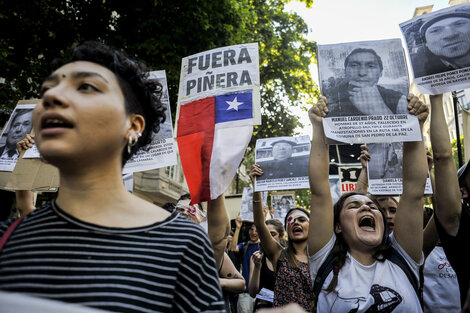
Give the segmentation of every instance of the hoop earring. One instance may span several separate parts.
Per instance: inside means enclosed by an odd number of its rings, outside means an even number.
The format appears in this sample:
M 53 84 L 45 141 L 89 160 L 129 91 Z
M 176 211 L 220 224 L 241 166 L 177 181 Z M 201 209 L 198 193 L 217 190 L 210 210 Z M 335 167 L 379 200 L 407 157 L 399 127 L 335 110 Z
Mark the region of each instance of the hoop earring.
M 130 156 L 131 152 L 131 148 L 135 146 L 136 145 L 138 141 L 138 137 L 136 136 L 135 138 L 131 136 L 129 136 L 127 147 L 127 151 Z

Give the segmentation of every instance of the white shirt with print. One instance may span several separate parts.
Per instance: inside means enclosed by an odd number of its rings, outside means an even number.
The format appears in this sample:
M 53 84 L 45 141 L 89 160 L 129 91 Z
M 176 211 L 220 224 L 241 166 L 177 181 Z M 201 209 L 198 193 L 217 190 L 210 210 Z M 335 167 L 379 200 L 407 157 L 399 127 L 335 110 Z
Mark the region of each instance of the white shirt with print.
M 388 260 L 375 262 L 371 265 L 367 266 L 360 264 L 348 252 L 345 263 L 338 275 L 338 284 L 333 292 L 327 294 L 325 290 L 329 285 L 333 276 L 333 271 L 327 277 L 318 298 L 317 313 L 330 312 L 360 312 L 369 313 L 376 312 L 387 313 L 392 311 L 397 313 L 422 312 L 419 300 L 413 287 L 406 275 L 399 266 Z M 310 269 L 312 280 L 316 275 L 319 269 L 334 245 L 337 236 L 333 235 L 332 239 L 319 251 L 309 258 Z M 393 246 L 403 257 L 418 279 L 419 266 L 398 244 L 392 234 L 390 238 Z

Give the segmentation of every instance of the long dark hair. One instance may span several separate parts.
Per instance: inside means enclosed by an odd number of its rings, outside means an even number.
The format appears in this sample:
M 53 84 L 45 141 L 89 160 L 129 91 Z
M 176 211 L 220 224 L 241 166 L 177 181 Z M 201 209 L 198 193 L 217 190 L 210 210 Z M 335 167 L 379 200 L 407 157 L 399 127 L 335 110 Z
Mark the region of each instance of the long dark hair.
M 334 205 L 334 227 L 340 223 L 340 214 L 346 200 L 350 197 L 356 195 L 364 195 L 373 201 L 377 206 L 382 215 L 384 226 L 384 232 L 381 244 L 377 248 L 373 256 L 377 260 L 382 262 L 386 259 L 383 256 L 391 247 L 388 230 L 386 226 L 386 215 L 384 210 L 380 206 L 375 199 L 365 194 L 357 192 L 349 192 L 341 195 L 341 196 Z M 333 291 L 337 285 L 339 271 L 344 265 L 346 261 L 346 257 L 349 247 L 344 238 L 342 233 L 336 233 L 336 240 L 332 250 L 333 256 L 333 278 L 326 290 L 328 292 Z
M 296 258 L 295 257 L 295 249 L 293 245 L 291 240 L 288 238 L 287 242 L 287 246 L 285 250 L 286 251 L 287 259 L 289 267 L 293 268 L 298 269 L 300 268 L 299 264 Z M 309 218 L 310 216 L 309 212 L 305 209 L 301 207 L 296 207 L 298 208 L 293 208 L 288 211 L 285 217 L 284 224 L 287 230 L 287 219 L 289 215 L 292 211 L 297 210 L 304 212 Z

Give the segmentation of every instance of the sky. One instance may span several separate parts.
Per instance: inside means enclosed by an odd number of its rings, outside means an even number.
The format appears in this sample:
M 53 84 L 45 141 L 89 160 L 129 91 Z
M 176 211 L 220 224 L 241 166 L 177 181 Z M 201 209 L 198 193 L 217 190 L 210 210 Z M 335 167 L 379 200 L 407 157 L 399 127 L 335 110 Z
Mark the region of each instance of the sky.
M 312 7 L 307 9 L 304 3 L 293 1 L 286 6 L 286 11 L 293 11 L 300 15 L 308 25 L 309 32 L 308 39 L 315 41 L 319 44 L 329 44 L 349 42 L 399 38 L 403 41 L 399 26 L 399 24 L 412 18 L 415 10 L 418 7 L 433 5 L 433 11 L 448 7 L 448 0 L 314 0 Z M 298 113 L 301 117 L 301 121 L 306 127 L 300 131 L 302 135 L 310 134 L 309 120 L 305 112 L 299 110 Z M 312 65 L 311 70 L 312 76 L 317 83 L 318 74 L 316 66 Z M 293 111 L 297 114 L 297 110 Z

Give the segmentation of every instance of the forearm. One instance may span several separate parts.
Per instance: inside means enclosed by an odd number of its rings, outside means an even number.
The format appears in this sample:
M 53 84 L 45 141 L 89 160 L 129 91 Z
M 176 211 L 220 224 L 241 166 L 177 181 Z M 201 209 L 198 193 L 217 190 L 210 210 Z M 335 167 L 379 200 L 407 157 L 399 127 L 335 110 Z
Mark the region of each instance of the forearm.
M 257 266 L 252 263 L 254 262 L 251 262 L 250 271 L 250 277 L 248 286 L 248 290 L 251 297 L 255 297 L 258 292 L 259 292 L 260 272 L 260 266 Z
M 15 193 L 16 201 L 16 205 L 21 217 L 24 217 L 35 209 L 34 202 L 34 192 L 27 190 L 16 190 Z
M 361 193 L 365 193 L 364 194 L 368 192 L 368 178 L 367 167 L 362 167 L 360 174 L 358 178 L 356 186 L 354 191 Z
M 219 278 L 222 290 L 227 291 L 234 293 L 240 293 L 244 292 L 245 288 L 245 281 L 242 276 L 237 278 Z
M 237 248 L 238 242 L 238 240 L 240 232 L 240 228 L 238 227 L 236 227 L 236 229 L 234 233 L 233 238 L 229 246 L 229 251 L 238 252 L 238 246 Z
M 455 163 L 453 158 L 448 129 L 444 114 L 442 100 L 442 95 L 437 96 L 431 96 L 431 142 L 433 151 L 435 182 L 434 194 L 436 203 L 435 211 L 436 217 L 450 235 L 456 235 L 458 229 L 461 210 L 460 195 L 460 191 Z
M 325 196 L 324 193 L 326 184 L 328 184 L 328 191 L 329 189 L 329 150 L 328 146 L 325 142 L 323 134 L 323 127 L 321 123 L 312 123 L 312 140 L 309 161 L 309 172 L 310 188 L 312 195 Z

